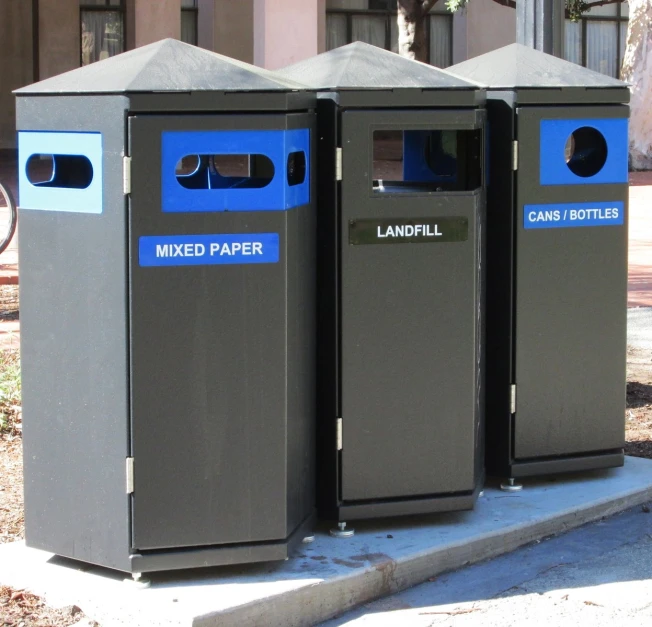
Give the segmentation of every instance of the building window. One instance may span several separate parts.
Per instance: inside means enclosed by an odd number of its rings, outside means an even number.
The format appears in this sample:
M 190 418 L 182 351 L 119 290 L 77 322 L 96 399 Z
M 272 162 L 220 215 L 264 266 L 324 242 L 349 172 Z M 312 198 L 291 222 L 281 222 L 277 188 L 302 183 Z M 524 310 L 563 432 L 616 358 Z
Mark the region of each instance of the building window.
M 327 0 L 327 50 L 332 49 L 355 41 L 363 41 L 394 52 L 398 52 L 397 0 Z M 433 65 L 443 68 L 452 64 L 452 32 L 453 16 L 446 9 L 444 2 L 440 1 L 433 8 L 426 22 L 428 53 L 429 62 Z
M 194 45 L 197 45 L 198 41 L 198 0 L 181 0 L 181 41 Z
M 629 6 L 627 2 L 623 2 L 601 6 L 594 7 L 576 23 L 566 20 L 565 35 L 564 57 L 568 60 L 615 78 L 619 77 L 626 44 L 627 28 L 629 16 Z
M 124 28 L 125 0 L 80 0 L 81 51 L 81 64 L 86 65 L 115 55 L 124 51 Z

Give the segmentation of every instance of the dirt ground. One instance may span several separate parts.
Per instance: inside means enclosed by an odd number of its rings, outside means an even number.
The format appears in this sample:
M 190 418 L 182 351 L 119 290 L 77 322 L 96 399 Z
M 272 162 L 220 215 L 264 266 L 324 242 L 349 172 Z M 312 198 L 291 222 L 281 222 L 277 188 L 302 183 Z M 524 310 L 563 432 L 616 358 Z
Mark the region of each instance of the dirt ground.
M 17 541 L 24 536 L 22 445 L 20 422 L 20 414 L 15 411 L 8 411 L 9 424 L 4 433 L 0 433 L 0 544 Z M 0 585 L 0 627 L 68 627 L 74 625 L 90 627 L 98 624 L 89 620 L 78 607 L 51 608 L 46 605 L 42 599 L 24 590 L 16 590 Z M 19 320 L 18 285 L 2 285 L 0 289 L 0 320 Z M 11 359 L 0 360 L 3 367 L 15 360 L 17 356 L 13 355 Z M 8 410 L 3 405 L 3 411 Z
M 625 453 L 629 455 L 652 459 L 652 352 L 636 349 L 629 347 L 627 357 L 627 382 L 626 437 Z

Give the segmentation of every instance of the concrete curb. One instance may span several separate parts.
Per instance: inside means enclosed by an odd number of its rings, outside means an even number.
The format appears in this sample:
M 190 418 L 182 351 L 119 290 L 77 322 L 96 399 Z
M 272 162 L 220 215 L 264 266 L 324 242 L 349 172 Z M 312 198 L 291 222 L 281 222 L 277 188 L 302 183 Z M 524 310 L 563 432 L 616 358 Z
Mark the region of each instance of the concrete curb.
M 104 627 L 115 625 L 187 627 L 223 627 L 262 626 L 305 627 L 325 621 L 360 605 L 414 586 L 442 573 L 507 553 L 525 544 L 560 533 L 652 500 L 652 460 L 627 457 L 624 468 L 529 481 L 522 492 L 508 494 L 489 486 L 473 511 L 377 521 L 356 521 L 356 535 L 348 539 L 330 538 L 327 526 L 319 529 L 313 544 L 303 545 L 299 554 L 286 562 L 151 574 L 152 588 L 140 591 L 122 582 L 125 575 L 23 547 L 22 543 L 0 545 L 0 583 L 30 590 L 45 597 L 48 603 L 59 606 L 76 605 Z
M 520 524 L 464 542 L 441 546 L 399 559 L 380 559 L 362 573 L 325 582 L 236 608 L 231 611 L 196 617 L 192 627 L 240 627 L 244 625 L 285 625 L 289 627 L 308 627 L 327 620 L 355 607 L 414 586 L 442 573 L 498 556 L 540 539 L 565 532 L 585 524 L 617 513 L 652 500 L 652 485 L 644 489 L 634 490 L 616 498 L 607 498 L 599 502 L 551 516 L 534 524 Z

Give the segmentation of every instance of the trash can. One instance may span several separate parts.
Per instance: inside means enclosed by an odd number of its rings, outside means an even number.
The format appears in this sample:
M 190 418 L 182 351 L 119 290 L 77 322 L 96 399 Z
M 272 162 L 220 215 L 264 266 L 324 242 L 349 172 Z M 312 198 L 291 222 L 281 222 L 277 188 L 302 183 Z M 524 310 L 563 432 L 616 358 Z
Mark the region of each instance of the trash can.
M 314 510 L 315 220 L 312 149 L 315 126 L 314 96 L 262 69 L 168 39 L 18 90 L 17 108 L 20 173 L 20 263 L 27 546 L 132 573 L 286 558 L 291 545 L 309 533 Z
M 456 74 L 486 85 L 491 167 L 488 184 L 487 339 L 487 471 L 492 474 L 515 477 L 619 466 L 623 464 L 626 348 L 628 164 L 628 88 L 622 82 L 516 43 L 449 68 Z
M 435 67 L 411 61 L 359 41 L 280 70 L 280 76 L 303 82 L 318 91 L 319 157 L 318 190 L 319 276 L 318 373 L 318 501 L 322 515 L 337 521 L 472 508 L 483 481 L 481 396 L 482 392 L 482 227 L 484 211 L 483 157 L 484 91 Z

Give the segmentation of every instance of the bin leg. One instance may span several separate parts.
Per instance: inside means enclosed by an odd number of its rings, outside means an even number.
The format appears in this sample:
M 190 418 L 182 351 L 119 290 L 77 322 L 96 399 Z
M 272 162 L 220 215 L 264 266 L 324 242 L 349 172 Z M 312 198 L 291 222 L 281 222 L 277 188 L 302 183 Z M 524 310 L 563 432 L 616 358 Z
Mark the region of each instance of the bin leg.
M 125 579 L 124 582 L 138 589 L 145 589 L 151 587 L 151 580 L 142 577 L 142 573 L 134 572 L 132 575 L 132 579 Z
M 506 483 L 501 483 L 500 489 L 507 492 L 515 492 L 523 490 L 523 485 L 515 483 L 515 478 L 509 478 Z
M 355 530 L 350 528 L 348 530 L 346 527 L 346 522 L 339 522 L 337 528 L 331 529 L 329 534 L 334 537 L 342 538 L 346 538 L 354 536 Z

